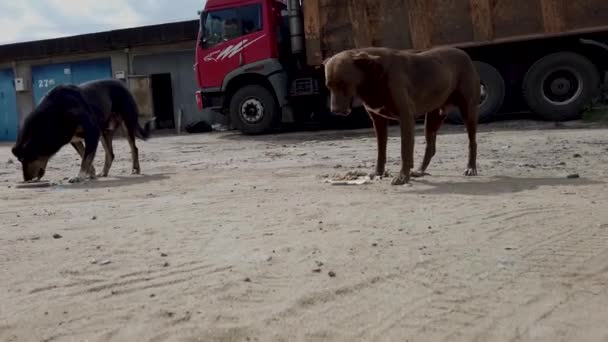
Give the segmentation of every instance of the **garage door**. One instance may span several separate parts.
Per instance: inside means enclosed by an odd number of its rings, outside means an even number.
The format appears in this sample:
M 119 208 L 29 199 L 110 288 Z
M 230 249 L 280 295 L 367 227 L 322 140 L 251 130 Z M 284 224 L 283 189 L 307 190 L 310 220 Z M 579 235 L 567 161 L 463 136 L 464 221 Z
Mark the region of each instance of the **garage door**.
M 107 59 L 100 59 L 66 63 L 37 66 L 32 68 L 32 72 L 34 100 L 37 105 L 45 94 L 58 84 L 78 84 L 94 80 L 111 78 L 112 74 L 111 69 L 111 62 L 108 57 Z
M 16 141 L 18 121 L 17 119 L 16 94 L 13 81 L 13 74 L 11 69 L 2 69 L 0 72 L 0 141 Z

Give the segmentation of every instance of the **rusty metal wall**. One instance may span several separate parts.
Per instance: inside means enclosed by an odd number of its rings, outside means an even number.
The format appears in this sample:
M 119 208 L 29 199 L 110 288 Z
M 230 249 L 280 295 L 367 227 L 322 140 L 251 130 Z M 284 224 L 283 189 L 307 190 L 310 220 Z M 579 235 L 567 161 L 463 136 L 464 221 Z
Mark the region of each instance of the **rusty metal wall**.
M 384 46 L 402 49 L 413 49 L 418 50 L 440 45 L 458 45 L 481 44 L 499 40 L 515 40 L 543 34 L 559 34 L 575 30 L 608 30 L 608 1 L 604 0 L 304 0 L 303 4 L 308 60 L 311 65 L 318 65 L 326 58 L 338 52 L 349 48 L 371 46 Z
M 496 0 L 492 12 L 492 16 L 494 28 L 494 34 L 493 38 L 504 38 L 521 35 L 526 35 L 543 32 L 543 21 L 540 1 L 536 0 Z
M 128 86 L 134 98 L 136 103 L 139 110 L 139 120 L 145 123 L 154 117 L 154 112 L 152 94 L 151 80 L 149 75 L 128 75 Z
M 608 1 L 604 0 L 575 0 L 570 2 L 566 2 L 564 6 L 563 16 L 567 18 L 566 25 L 566 29 L 578 29 L 596 26 L 604 26 L 608 24 Z

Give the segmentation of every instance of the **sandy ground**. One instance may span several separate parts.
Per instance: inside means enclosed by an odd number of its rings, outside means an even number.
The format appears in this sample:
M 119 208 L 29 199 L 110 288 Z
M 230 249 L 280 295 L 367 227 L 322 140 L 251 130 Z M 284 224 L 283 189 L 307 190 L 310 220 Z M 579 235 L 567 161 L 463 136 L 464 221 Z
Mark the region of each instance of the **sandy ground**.
M 0 145 L 0 341 L 599 341 L 608 341 L 608 185 L 608 129 L 588 127 L 554 129 L 553 125 L 522 123 L 485 125 L 479 135 L 479 178 L 462 177 L 466 161 L 466 137 L 461 127 L 444 127 L 438 141 L 438 154 L 429 168 L 432 176 L 413 182 L 413 187 L 392 187 L 389 179 L 363 186 L 334 186 L 324 183 L 320 175 L 373 169 L 376 145 L 370 130 L 295 133 L 251 138 L 229 133 L 154 138 L 139 144 L 144 176 L 131 176 L 127 141 L 115 141 L 116 159 L 109 179 L 77 185 L 63 184 L 44 189 L 17 189 L 12 185 L 20 179 L 19 164 L 11 161 L 10 146 Z M 68 145 L 51 162 L 46 178 L 58 182 L 77 173 L 79 159 Z M 400 166 L 397 133 L 393 127 L 389 144 L 389 169 L 395 173 Z M 424 149 L 422 135 L 417 136 L 416 164 Z M 96 158 L 100 171 L 103 151 Z M 566 178 L 576 172 L 580 179 Z

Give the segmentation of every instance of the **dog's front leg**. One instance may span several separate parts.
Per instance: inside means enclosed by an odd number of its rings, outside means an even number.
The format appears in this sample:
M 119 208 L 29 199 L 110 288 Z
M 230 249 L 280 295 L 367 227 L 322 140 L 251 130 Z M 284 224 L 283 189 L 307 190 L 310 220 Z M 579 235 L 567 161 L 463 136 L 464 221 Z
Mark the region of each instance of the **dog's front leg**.
M 400 120 L 401 142 L 401 152 L 402 166 L 399 175 L 394 178 L 391 185 L 403 185 L 409 183 L 411 170 L 414 165 L 413 161 L 415 138 L 415 121 L 412 108 L 411 101 L 408 96 L 403 96 L 402 90 L 406 87 L 398 86 L 399 87 L 392 86 L 392 95 L 396 110 L 396 114 Z
M 376 163 L 375 176 L 383 177 L 385 173 L 386 157 L 387 144 L 388 136 L 388 123 L 387 119 L 379 115 L 375 115 L 369 111 L 368 113 L 372 120 L 374 128 L 377 141 L 377 159 Z
M 84 155 L 82 159 L 80 170 L 78 176 L 70 178 L 69 181 L 71 183 L 76 183 L 81 182 L 88 178 L 93 179 L 96 177 L 93 167 L 93 163 L 98 145 L 99 141 L 99 133 L 86 134 L 88 135 L 85 139 L 85 148 Z
M 71 144 L 78 153 L 81 158 L 81 161 L 84 157 L 85 151 L 85 147 L 82 141 L 72 141 Z M 95 174 L 95 169 L 93 165 L 91 163 L 91 167 L 89 172 Z
M 423 177 L 428 174 L 426 171 L 432 159 L 436 152 L 436 140 L 439 128 L 440 128 L 446 116 L 442 114 L 441 109 L 437 109 L 426 114 L 425 121 L 425 134 L 426 146 L 424 156 L 419 168 L 411 173 L 412 177 Z

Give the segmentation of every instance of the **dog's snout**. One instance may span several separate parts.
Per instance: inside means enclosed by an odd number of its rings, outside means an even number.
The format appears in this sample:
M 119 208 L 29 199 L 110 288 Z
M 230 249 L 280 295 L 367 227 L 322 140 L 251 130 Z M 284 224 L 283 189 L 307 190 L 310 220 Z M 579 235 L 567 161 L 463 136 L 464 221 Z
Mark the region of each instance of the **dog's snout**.
M 332 113 L 339 115 L 346 115 L 350 114 L 351 110 L 349 107 L 335 106 L 331 106 L 330 109 Z
M 345 106 L 345 101 L 337 101 L 336 99 L 332 99 L 330 107 L 331 112 L 334 113 L 338 115 L 349 115 L 351 111 L 351 110 L 350 106 L 346 105 Z

